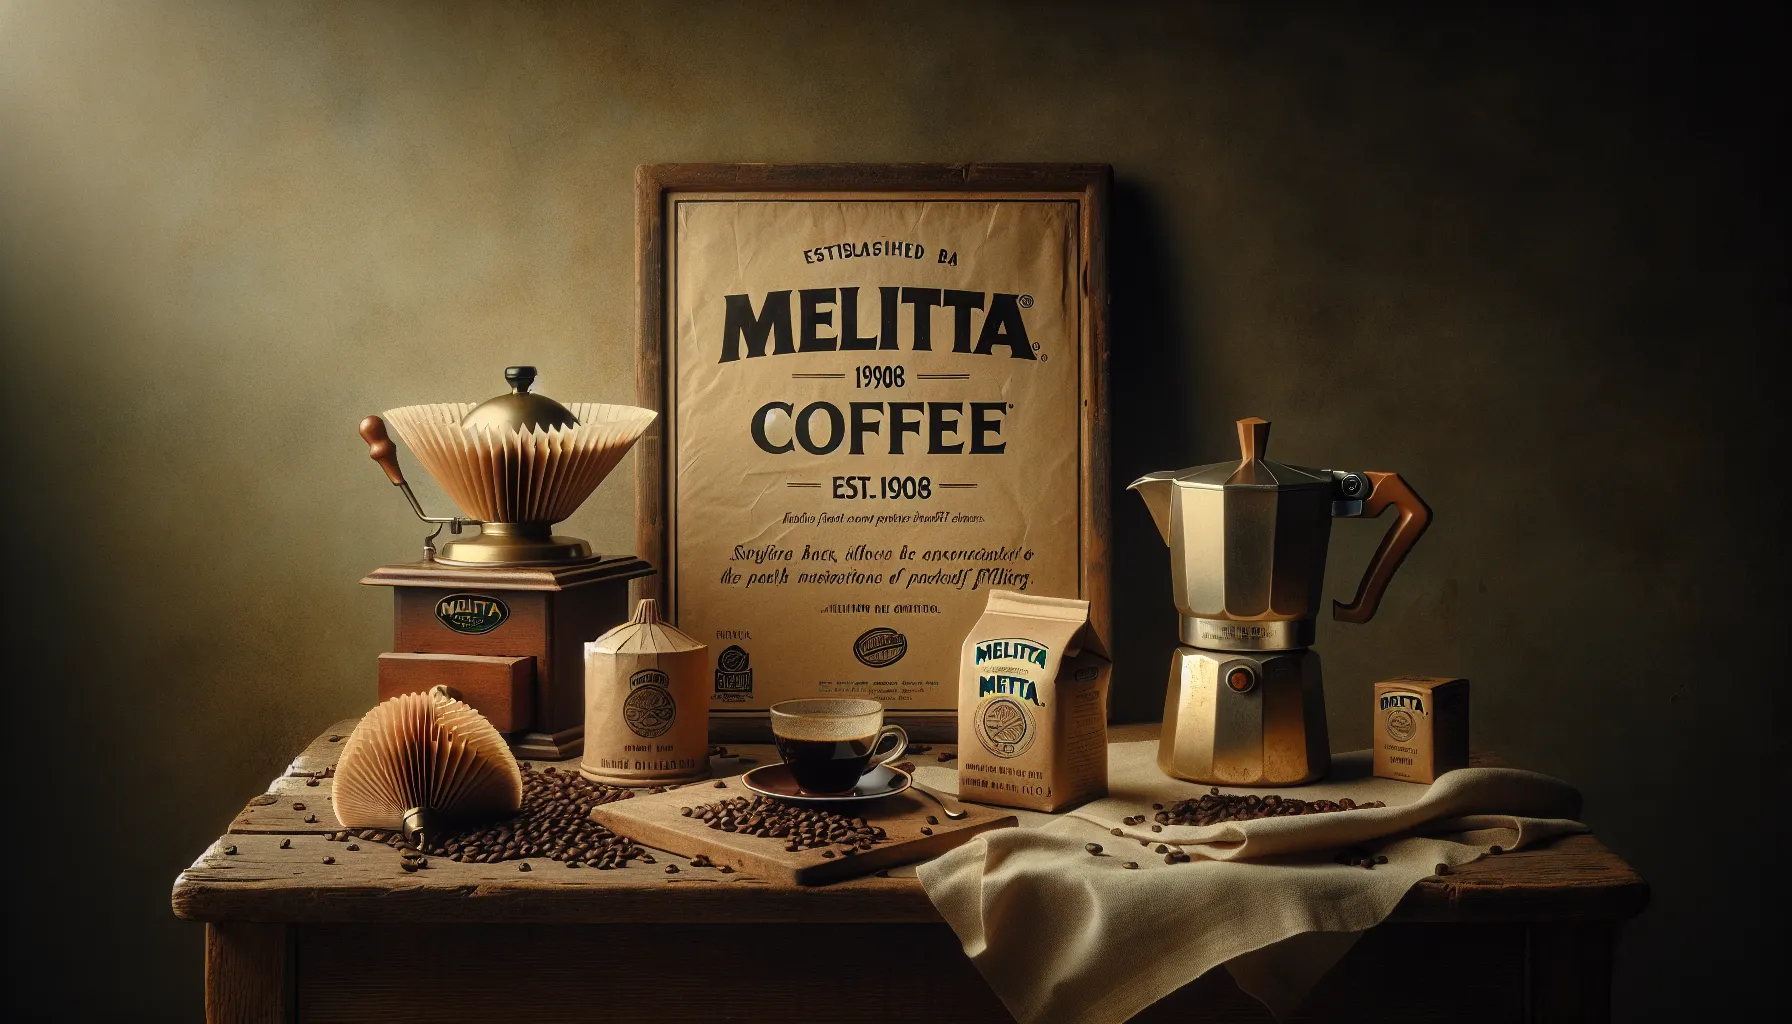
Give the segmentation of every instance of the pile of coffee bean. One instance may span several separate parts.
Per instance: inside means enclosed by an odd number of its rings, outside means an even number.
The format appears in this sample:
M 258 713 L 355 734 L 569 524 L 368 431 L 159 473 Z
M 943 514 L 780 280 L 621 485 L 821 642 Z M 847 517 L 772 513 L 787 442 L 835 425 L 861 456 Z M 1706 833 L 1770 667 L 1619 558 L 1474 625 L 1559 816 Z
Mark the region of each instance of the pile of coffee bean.
M 1156 822 L 1161 825 L 1207 825 L 1275 817 L 1327 813 L 1386 806 L 1382 801 L 1371 801 L 1359 804 L 1347 797 L 1339 801 L 1323 800 L 1310 801 L 1271 794 L 1266 796 L 1229 794 L 1222 795 L 1216 786 L 1206 795 L 1176 802 L 1168 806 L 1154 804 Z M 1128 824 L 1143 823 L 1144 815 L 1126 819 Z
M 888 839 L 884 829 L 870 824 L 863 818 L 855 818 L 822 809 L 790 804 L 760 796 L 750 798 L 741 797 L 693 807 L 680 807 L 681 815 L 704 821 L 709 829 L 766 838 L 784 840 L 787 853 L 822 848 L 824 857 L 833 857 L 837 847 L 841 856 L 851 856 Z
M 483 827 L 427 836 L 428 845 L 420 850 L 408 843 L 400 832 L 384 829 L 341 830 L 327 836 L 333 841 L 348 842 L 356 838 L 386 844 L 404 852 L 400 867 L 409 872 L 428 866 L 425 854 L 465 863 L 487 863 L 534 858 L 565 862 L 571 868 L 590 866 L 603 870 L 627 866 L 631 860 L 644 858 L 642 847 L 588 818 L 591 808 L 633 796 L 632 790 L 594 783 L 575 772 L 562 772 L 551 766 L 538 771 L 525 764 L 523 768 L 524 795 L 517 816 Z

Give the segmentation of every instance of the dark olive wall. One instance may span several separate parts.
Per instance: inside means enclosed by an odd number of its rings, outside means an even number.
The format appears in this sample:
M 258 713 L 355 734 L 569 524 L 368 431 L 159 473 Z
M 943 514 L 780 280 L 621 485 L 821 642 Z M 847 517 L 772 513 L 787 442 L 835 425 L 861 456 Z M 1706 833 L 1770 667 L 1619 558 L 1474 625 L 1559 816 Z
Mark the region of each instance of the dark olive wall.
M 389 639 L 388 595 L 355 585 L 368 568 L 414 555 L 420 533 L 353 435 L 359 415 L 402 403 L 487 396 L 506 362 L 540 364 L 544 391 L 569 400 L 631 397 L 632 168 L 639 162 L 686 160 L 1062 160 L 1111 162 L 1116 176 L 1111 245 L 1115 481 L 1227 456 L 1239 415 L 1273 419 L 1272 454 L 1299 463 L 1402 471 L 1437 518 L 1369 626 L 1321 626 L 1335 748 L 1367 745 L 1371 680 L 1411 672 L 1472 677 L 1475 743 L 1582 787 L 1588 821 L 1656 887 L 1653 907 L 1623 933 L 1616 1004 L 1623 1019 L 1765 995 L 1759 950 L 1782 931 L 1779 731 L 1784 711 L 1784 388 L 1771 370 L 1787 339 L 1784 172 L 1767 154 L 1786 124 L 1779 15 L 1483 12 L 1331 5 L 752 4 L 730 5 L 101 3 L 0 1 L 0 331 L 4 336 L 8 700 L 12 703 L 10 957 L 14 1012 L 68 1017 L 197 1017 L 201 930 L 169 915 L 169 883 L 306 738 L 373 702 L 373 659 Z M 1116 493 L 1117 712 L 1155 716 L 1173 632 L 1164 549 L 1135 497 Z M 631 543 L 626 465 L 569 526 L 612 552 Z M 1338 524 L 1329 589 L 1348 595 L 1384 524 Z

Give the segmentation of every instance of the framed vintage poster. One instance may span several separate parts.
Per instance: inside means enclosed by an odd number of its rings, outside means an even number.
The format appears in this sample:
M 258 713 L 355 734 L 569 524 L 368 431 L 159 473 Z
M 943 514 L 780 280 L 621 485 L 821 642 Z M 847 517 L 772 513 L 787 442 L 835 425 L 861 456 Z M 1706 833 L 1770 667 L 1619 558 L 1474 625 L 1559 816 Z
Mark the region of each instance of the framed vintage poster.
M 1106 303 L 1103 238 L 1110 169 L 1102 165 L 830 165 L 680 164 L 642 166 L 637 174 L 638 310 L 637 403 L 662 413 L 638 447 L 637 551 L 660 571 L 638 589 L 656 595 L 680 629 L 710 646 L 712 736 L 726 740 L 765 736 L 769 705 L 800 696 L 872 696 L 918 739 L 954 735 L 959 647 L 993 589 L 1090 600 L 1095 628 L 1108 635 L 1108 432 L 1104 382 Z

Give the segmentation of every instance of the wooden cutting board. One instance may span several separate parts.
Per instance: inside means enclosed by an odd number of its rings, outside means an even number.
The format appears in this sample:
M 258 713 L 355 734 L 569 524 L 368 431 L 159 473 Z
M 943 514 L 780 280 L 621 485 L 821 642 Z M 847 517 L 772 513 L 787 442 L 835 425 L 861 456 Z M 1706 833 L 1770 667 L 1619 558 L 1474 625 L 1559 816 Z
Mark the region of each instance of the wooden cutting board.
M 784 839 L 756 837 L 709 828 L 702 820 L 682 815 L 681 809 L 754 794 L 736 776 L 726 779 L 724 790 L 707 781 L 659 794 L 642 795 L 593 808 L 592 819 L 642 844 L 689 857 L 705 854 L 717 867 L 725 865 L 752 876 L 804 886 L 821 885 L 936 856 L 959 845 L 982 831 L 1016 825 L 1016 817 L 993 808 L 964 803 L 968 816 L 957 821 L 948 820 L 939 805 L 910 791 L 843 812 L 885 829 L 888 839 L 856 855 L 824 857 L 821 849 L 787 852 Z M 929 814 L 937 818 L 938 824 L 927 823 Z

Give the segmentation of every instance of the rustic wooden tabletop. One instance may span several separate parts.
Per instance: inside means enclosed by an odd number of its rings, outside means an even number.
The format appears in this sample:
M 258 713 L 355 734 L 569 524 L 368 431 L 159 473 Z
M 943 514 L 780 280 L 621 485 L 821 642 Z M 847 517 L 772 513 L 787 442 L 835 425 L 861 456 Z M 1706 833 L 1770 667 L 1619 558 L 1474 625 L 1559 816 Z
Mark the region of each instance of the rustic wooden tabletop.
M 803 888 L 709 868 L 684 867 L 674 876 L 651 864 L 599 872 L 539 859 L 527 874 L 513 862 L 466 864 L 433 857 L 427 870 L 405 873 L 394 848 L 365 841 L 355 853 L 325 837 L 341 828 L 333 812 L 331 773 L 354 720 L 335 724 L 310 744 L 176 880 L 172 900 L 177 916 L 203 921 L 537 923 L 941 922 L 917 879 L 868 877 L 816 888 Z M 1412 889 L 1390 920 L 1413 922 L 1584 921 L 1615 920 L 1635 915 L 1647 902 L 1647 885 L 1628 865 L 1589 834 L 1463 866 L 1448 876 L 1425 879 Z M 738 745 L 711 763 L 715 776 L 730 776 L 776 757 L 770 746 Z M 1153 724 L 1115 727 L 1113 740 L 1147 739 L 1156 733 Z M 927 764 L 956 747 L 942 744 L 912 759 Z

